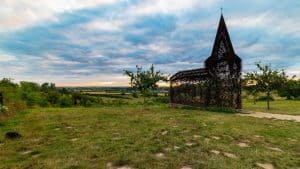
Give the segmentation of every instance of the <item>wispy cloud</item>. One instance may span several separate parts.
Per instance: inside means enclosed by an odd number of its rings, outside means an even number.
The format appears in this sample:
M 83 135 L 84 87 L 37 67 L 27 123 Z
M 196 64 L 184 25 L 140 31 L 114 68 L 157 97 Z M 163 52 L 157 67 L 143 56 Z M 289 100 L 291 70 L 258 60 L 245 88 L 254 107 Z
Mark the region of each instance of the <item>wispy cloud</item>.
M 0 4 L 0 77 L 10 77 L 20 80 L 30 80 L 39 82 L 50 81 L 63 85 L 128 85 L 128 79 L 122 75 L 123 69 L 134 69 L 136 64 L 146 67 L 153 63 L 165 73 L 171 74 L 183 69 L 189 69 L 203 67 L 203 61 L 210 55 L 217 27 L 220 11 L 220 6 L 224 5 L 224 14 L 236 53 L 243 59 L 244 71 L 251 71 L 254 67 L 254 62 L 261 61 L 272 64 L 275 68 L 285 68 L 290 73 L 299 74 L 298 66 L 300 49 L 298 44 L 300 37 L 298 17 L 299 19 L 300 1 L 295 0 L 275 2 L 269 0 L 265 1 L 255 0 L 250 1 L 220 0 L 143 0 L 88 0 L 84 1 L 74 0 L 67 1 L 59 0 L 46 0 L 42 1 L 24 0 L 5 0 Z

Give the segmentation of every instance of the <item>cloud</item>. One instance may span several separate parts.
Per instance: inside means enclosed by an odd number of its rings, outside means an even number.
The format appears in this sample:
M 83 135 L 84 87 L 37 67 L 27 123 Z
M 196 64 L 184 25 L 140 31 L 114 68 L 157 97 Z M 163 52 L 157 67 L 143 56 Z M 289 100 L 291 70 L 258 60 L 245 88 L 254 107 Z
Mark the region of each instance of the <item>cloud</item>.
M 6 31 L 17 30 L 34 24 L 45 20 L 56 21 L 58 22 L 60 18 L 56 16 L 58 14 L 75 10 L 94 7 L 100 5 L 106 5 L 115 3 L 119 0 L 72 0 L 65 1 L 67 0 L 44 0 L 40 1 L 32 0 L 2 0 L 0 8 L 0 31 Z
M 236 29 L 254 29 L 252 28 L 258 29 L 260 28 L 273 34 L 277 34 L 277 36 L 280 36 L 280 34 L 285 34 L 287 35 L 300 37 L 300 29 L 298 29 L 300 25 L 298 21 L 298 16 L 292 16 L 294 17 L 289 16 L 281 15 L 272 11 L 265 11 L 260 13 L 248 15 L 240 16 L 235 16 L 231 18 L 229 18 L 227 24 L 231 27 L 232 27 Z
M 110 20 L 94 20 L 88 23 L 83 25 L 83 28 L 85 28 L 89 30 L 90 31 L 105 31 L 110 32 L 121 31 L 124 23 L 122 21 Z
M 201 0 L 203 1 L 195 0 L 175 0 L 177 1 L 171 0 L 146 0 L 144 1 L 140 1 L 140 2 L 136 4 L 131 6 L 125 13 L 126 15 L 131 16 L 144 16 L 156 14 L 179 14 L 186 11 L 197 8 L 200 9 L 209 7 L 218 2 L 218 0 Z
M 5 62 L 12 61 L 16 59 L 13 55 L 5 54 L 6 53 L 2 54 L 4 53 L 0 53 L 0 62 Z
M 277 69 L 285 68 L 291 72 L 298 72 L 298 60 L 300 49 L 298 43 L 300 39 L 298 16 L 299 7 L 283 1 L 275 4 L 271 1 L 239 1 L 207 0 L 202 1 L 196 0 L 126 0 L 91 0 L 83 1 L 75 0 L 65 1 L 61 0 L 46 1 L 5 0 L 0 8 L 0 73 L 0 77 L 10 77 L 20 80 L 29 80 L 38 82 L 51 81 L 63 85 L 128 85 L 128 78 L 122 75 L 123 68 L 134 70 L 136 64 L 147 68 L 153 63 L 156 68 L 167 74 L 172 74 L 180 70 L 203 67 L 204 60 L 210 55 L 220 15 L 220 4 L 224 3 L 224 15 L 236 53 L 242 58 L 244 71 L 251 71 L 255 68 L 254 62 L 261 61 L 272 64 Z

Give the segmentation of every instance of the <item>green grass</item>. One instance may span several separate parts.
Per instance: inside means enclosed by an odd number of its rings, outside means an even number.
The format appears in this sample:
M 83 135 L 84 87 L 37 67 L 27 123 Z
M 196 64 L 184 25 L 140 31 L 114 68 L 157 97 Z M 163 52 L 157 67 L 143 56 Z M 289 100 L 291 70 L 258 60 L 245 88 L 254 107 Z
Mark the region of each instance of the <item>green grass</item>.
M 4 122 L 0 123 L 0 169 L 19 168 L 41 168 L 45 169 L 64 168 L 68 169 L 87 168 L 106 168 L 107 162 L 116 165 L 125 165 L 141 169 L 176 169 L 188 165 L 194 168 L 256 168 L 255 162 L 271 163 L 277 168 L 296 168 L 300 166 L 300 124 L 294 122 L 246 117 L 241 117 L 233 114 L 209 112 L 200 110 L 180 109 L 169 108 L 165 106 L 150 106 L 146 109 L 138 106 L 121 106 L 117 107 L 77 108 L 61 108 L 33 109 L 20 113 Z M 5 132 L 14 130 L 19 132 L 24 136 L 18 140 L 8 140 L 4 138 Z M 237 155 L 238 159 L 233 159 L 223 156 L 222 151 Z M 240 141 L 247 143 L 250 147 L 242 148 L 237 145 Z M 154 155 L 161 152 L 165 154 L 165 158 L 159 159 Z M 267 147 L 280 148 L 283 152 L 271 150 Z M 222 154 L 216 155 L 209 151 L 218 150 Z M 195 144 L 192 146 L 186 146 L 190 142 Z M 213 136 L 221 138 L 218 141 Z M 178 145 L 178 149 L 173 148 Z
M 279 100 L 271 101 L 270 104 L 270 110 L 267 110 L 267 102 L 263 101 L 256 102 L 254 105 L 252 100 L 243 100 L 243 109 L 247 111 L 247 110 L 265 112 L 283 114 L 296 115 L 300 115 L 300 101 L 298 100 Z

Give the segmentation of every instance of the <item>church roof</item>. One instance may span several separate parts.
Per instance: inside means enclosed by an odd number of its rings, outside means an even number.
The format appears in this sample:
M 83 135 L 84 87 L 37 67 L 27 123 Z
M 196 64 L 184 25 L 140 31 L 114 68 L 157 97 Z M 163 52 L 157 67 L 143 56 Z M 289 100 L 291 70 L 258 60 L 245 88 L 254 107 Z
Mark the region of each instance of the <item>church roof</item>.
M 180 80 L 185 81 L 202 80 L 206 78 L 208 75 L 207 70 L 204 68 L 199 68 L 201 69 L 196 69 L 180 71 L 178 72 L 169 79 L 172 81 Z

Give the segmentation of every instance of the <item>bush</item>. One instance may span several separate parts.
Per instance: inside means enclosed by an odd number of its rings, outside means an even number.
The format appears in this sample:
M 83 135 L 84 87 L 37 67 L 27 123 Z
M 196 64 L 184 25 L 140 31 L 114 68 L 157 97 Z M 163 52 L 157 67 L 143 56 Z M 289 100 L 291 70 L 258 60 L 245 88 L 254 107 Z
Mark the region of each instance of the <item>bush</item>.
M 169 97 L 165 96 L 159 96 L 161 97 L 156 97 L 154 100 L 155 102 L 162 103 L 166 104 L 169 103 Z
M 134 98 L 138 98 L 138 93 L 137 92 L 133 92 L 132 95 Z
M 48 107 L 50 105 L 48 101 L 45 96 L 43 97 L 41 97 L 39 101 L 39 106 L 44 107 Z
M 71 96 L 67 95 L 63 95 L 60 99 L 60 107 L 70 107 L 74 104 L 73 103 Z
M 46 96 L 49 103 L 53 105 L 57 104 L 59 102 L 60 94 L 57 90 L 52 90 L 48 91 L 48 92 Z
M 275 101 L 274 100 L 273 96 L 268 96 L 270 97 L 266 96 L 261 96 L 257 98 L 257 101 L 267 101 L 269 97 L 270 102 L 271 101 Z
M 24 100 L 27 104 L 30 108 L 31 107 L 40 103 L 41 97 L 40 93 L 36 92 L 27 92 L 23 91 L 21 95 L 22 100 Z

